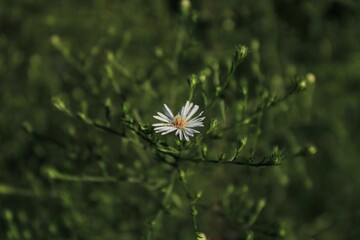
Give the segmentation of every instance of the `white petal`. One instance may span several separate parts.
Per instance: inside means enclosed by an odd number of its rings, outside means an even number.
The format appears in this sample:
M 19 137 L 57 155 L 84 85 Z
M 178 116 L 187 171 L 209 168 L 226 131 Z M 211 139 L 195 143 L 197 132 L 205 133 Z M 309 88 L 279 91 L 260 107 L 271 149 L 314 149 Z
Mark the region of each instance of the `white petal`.
M 198 122 L 202 122 L 205 118 L 206 117 L 197 117 L 199 118 L 194 118 L 188 121 L 188 123 Z
M 171 119 L 175 117 L 174 116 L 170 108 L 165 104 L 164 105 L 164 111 L 167 116 Z
M 168 123 L 156 123 L 151 125 L 154 127 L 163 126 L 172 126 L 172 124 Z
M 194 103 L 190 103 L 188 100 L 183 108 L 183 111 L 181 112 L 181 116 L 185 118 L 191 108 L 192 108 L 193 104 Z
M 187 126 L 188 127 L 203 127 L 204 126 L 202 122 L 190 122 L 192 123 L 188 123 Z
M 184 130 L 187 135 L 192 137 L 195 135 L 193 133 L 190 129 L 186 128 Z
M 162 133 L 162 135 L 164 135 L 174 131 L 177 130 L 175 127 L 170 127 L 168 131 Z
M 167 119 L 161 118 L 163 117 L 158 116 L 154 115 L 156 116 L 152 116 L 156 119 L 167 123 L 169 123 L 171 122 Z
M 197 122 L 201 122 L 206 118 L 204 117 L 200 117 L 200 115 L 196 116 L 198 117 L 192 119 L 187 122 L 190 123 Z
M 180 129 L 179 133 L 179 137 L 182 142 L 183 137 L 183 133 Z
M 194 129 L 190 128 L 186 128 L 187 132 L 188 131 L 192 134 L 196 133 L 200 133 L 200 132 Z
M 196 112 L 199 108 L 198 104 L 197 106 L 196 104 L 187 116 L 186 115 L 186 120 L 189 120 Z
M 167 131 L 173 128 L 171 127 L 157 127 L 153 129 L 157 132 L 162 132 Z
M 170 122 L 173 120 L 164 114 L 160 112 L 157 112 L 157 114 L 163 118 L 168 120 Z
M 178 114 L 181 116 L 185 116 L 183 115 L 186 107 L 186 105 L 182 107 L 180 112 Z
M 182 107 L 180 112 L 180 116 L 184 116 L 184 112 L 187 107 L 188 103 L 187 101 L 186 104 Z
M 201 117 L 200 116 L 203 114 L 203 110 L 202 112 L 192 119 L 189 118 L 188 120 L 191 120 L 189 121 L 194 120 L 196 119 Z M 205 117 L 204 118 L 205 120 Z
M 184 130 L 183 132 L 184 136 L 187 142 L 188 141 L 190 140 L 186 132 Z

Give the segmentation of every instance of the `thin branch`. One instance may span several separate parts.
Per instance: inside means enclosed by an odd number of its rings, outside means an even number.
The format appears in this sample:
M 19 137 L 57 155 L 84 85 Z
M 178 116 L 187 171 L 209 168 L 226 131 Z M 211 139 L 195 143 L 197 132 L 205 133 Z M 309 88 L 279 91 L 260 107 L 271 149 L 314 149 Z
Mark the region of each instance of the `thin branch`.
M 301 92 L 305 89 L 302 89 L 299 85 L 299 83 L 295 82 L 293 87 L 292 85 L 288 91 L 288 92 L 281 97 L 276 99 L 273 101 L 263 105 L 259 105 L 256 110 L 248 114 L 230 126 L 224 128 L 221 130 L 226 131 L 232 129 L 234 126 L 243 124 L 251 119 L 255 117 L 259 114 L 264 112 L 276 106 L 290 97 L 296 94 L 297 93 Z
M 94 126 L 99 129 L 109 133 L 111 133 L 118 136 L 123 137 L 125 137 L 123 136 L 125 135 L 120 132 L 114 129 L 104 125 L 94 122 L 93 121 L 93 126 Z
M 276 152 L 268 156 L 264 156 L 262 160 L 258 162 L 253 162 L 254 158 L 252 157 L 247 158 L 242 161 L 236 160 L 235 162 L 233 159 L 223 160 L 203 159 L 195 159 L 183 158 L 179 160 L 183 161 L 186 161 L 195 163 L 200 164 L 206 164 L 211 163 L 209 164 L 230 165 L 236 165 L 252 167 L 270 167 L 280 165 L 282 162 L 284 157 L 282 152 Z
M 178 173 L 179 179 L 182 185 L 185 192 L 186 198 L 188 199 L 190 207 L 190 213 L 192 217 L 193 227 L 193 229 L 195 233 L 196 238 L 194 239 L 198 239 L 199 232 L 198 228 L 197 217 L 198 212 L 195 204 L 197 200 L 198 199 L 194 197 L 190 191 L 188 186 L 185 172 L 184 172 L 177 164 L 176 169 Z
M 165 193 L 161 202 L 161 206 L 159 210 L 156 213 L 154 217 L 150 222 L 149 220 L 149 228 L 146 235 L 146 239 L 149 240 L 154 239 L 154 228 L 158 222 L 162 214 L 166 209 L 166 205 L 173 191 L 173 190 L 175 183 L 176 176 L 176 172 L 174 171 L 172 175 L 171 174 L 170 182 L 165 191 Z
M 125 183 L 123 182 L 130 183 L 140 183 L 146 185 L 148 184 L 142 180 L 143 179 L 128 176 L 124 176 L 116 177 L 112 176 L 106 177 L 100 176 L 78 175 L 74 175 L 66 174 L 59 172 L 55 169 L 47 169 L 46 173 L 49 178 L 51 179 L 64 181 L 75 182 L 97 183 Z

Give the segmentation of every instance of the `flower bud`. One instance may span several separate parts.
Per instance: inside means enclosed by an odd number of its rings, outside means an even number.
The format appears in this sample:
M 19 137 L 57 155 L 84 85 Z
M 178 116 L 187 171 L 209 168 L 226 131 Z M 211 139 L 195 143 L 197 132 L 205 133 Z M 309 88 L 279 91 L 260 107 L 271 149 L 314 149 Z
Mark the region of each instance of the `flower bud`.
M 189 12 L 191 8 L 191 2 L 188 0 L 182 0 L 180 4 L 181 10 L 181 11 L 184 15 L 188 15 Z
M 238 64 L 246 57 L 248 52 L 248 48 L 247 47 L 243 45 L 240 45 L 236 47 L 235 56 L 234 56 L 236 64 Z
M 316 79 L 315 75 L 311 73 L 307 73 L 309 74 L 306 74 L 305 78 L 310 85 L 311 83 L 311 85 L 315 83 Z
M 300 90 L 305 90 L 307 86 L 307 84 L 306 80 L 302 80 L 298 82 L 298 86 Z
M 207 239 L 205 234 L 200 232 L 200 233 L 197 234 L 197 240 L 206 240 Z
M 190 88 L 192 88 L 196 85 L 198 81 L 196 80 L 198 80 L 196 75 L 195 74 L 191 74 L 188 79 L 188 84 Z

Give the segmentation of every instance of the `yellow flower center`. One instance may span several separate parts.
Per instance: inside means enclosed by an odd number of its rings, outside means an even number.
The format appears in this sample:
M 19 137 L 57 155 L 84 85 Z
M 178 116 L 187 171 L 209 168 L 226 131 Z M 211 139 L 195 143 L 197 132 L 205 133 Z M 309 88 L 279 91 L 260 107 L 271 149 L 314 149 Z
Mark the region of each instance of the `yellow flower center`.
M 184 118 L 179 115 L 178 115 L 174 118 L 173 122 L 174 126 L 179 129 L 183 129 L 185 128 L 187 123 L 185 118 Z

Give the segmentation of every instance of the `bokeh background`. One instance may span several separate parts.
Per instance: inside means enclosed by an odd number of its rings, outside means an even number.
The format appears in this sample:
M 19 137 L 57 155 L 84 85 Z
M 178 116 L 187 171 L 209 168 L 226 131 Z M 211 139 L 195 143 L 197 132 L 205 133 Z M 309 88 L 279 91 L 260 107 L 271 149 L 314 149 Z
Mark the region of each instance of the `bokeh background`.
M 255 239 L 358 239 L 360 235 L 360 149 L 360 50 L 360 2 L 349 0 L 326 0 L 322 1 L 292 0 L 265 1 L 241 0 L 214 1 L 210 0 L 194 0 L 188 13 L 180 9 L 180 1 L 101 0 L 69 1 L 17 0 L 19 1 L 0 1 L 0 239 L 141 239 L 152 216 L 161 205 L 161 189 L 151 190 L 142 183 L 92 183 L 48 178 L 56 170 L 74 176 L 111 176 L 124 174 L 149 180 L 160 186 L 168 179 L 167 169 L 151 159 L 151 154 L 130 134 L 121 139 L 91 127 L 57 110 L 52 103 L 53 96 L 61 96 L 74 112 L 80 111 L 95 119 L 105 119 L 107 105 L 112 109 L 111 125 L 122 131 L 120 124 L 124 108 L 140 122 L 153 123 L 152 116 L 165 103 L 178 109 L 188 96 L 187 76 L 192 73 L 198 73 L 217 60 L 222 68 L 238 43 L 249 47 L 249 55 L 237 71 L 237 79 L 247 83 L 249 90 L 264 87 L 275 92 L 281 92 L 286 82 L 296 77 L 312 73 L 316 78 L 316 84 L 300 95 L 293 97 L 284 105 L 265 118 L 259 148 L 267 149 L 277 144 L 287 152 L 284 162 L 281 166 L 270 168 L 223 167 L 192 165 L 191 187 L 194 191 L 201 190 L 204 196 L 199 209 L 199 228 L 210 239 L 245 239 L 246 234 L 253 232 Z M 168 210 L 156 230 L 155 239 L 193 239 L 191 220 L 181 188 L 177 187 Z M 240 218 L 265 199 L 267 203 L 253 224 L 244 226 Z M 316 155 L 292 158 L 292 154 L 300 151 L 307 146 L 316 146 Z M 225 137 L 211 146 L 222 151 L 233 139 Z M 222 115 L 215 110 L 206 113 L 209 119 Z M 226 100 L 230 104 L 236 101 L 234 90 Z M 235 111 L 227 111 L 227 116 L 235 115 Z M 201 105 L 201 96 L 196 96 Z

